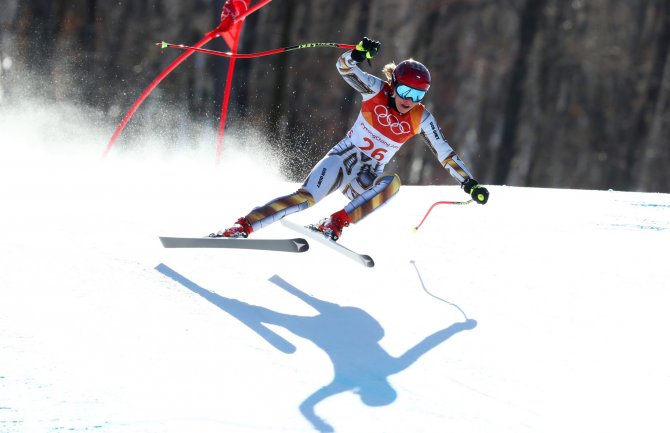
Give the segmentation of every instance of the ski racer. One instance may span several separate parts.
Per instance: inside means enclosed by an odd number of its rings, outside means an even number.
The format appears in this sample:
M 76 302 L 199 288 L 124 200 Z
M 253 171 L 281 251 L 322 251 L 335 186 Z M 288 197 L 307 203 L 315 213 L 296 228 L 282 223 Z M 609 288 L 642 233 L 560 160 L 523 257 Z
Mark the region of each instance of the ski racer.
M 252 210 L 249 214 L 238 219 L 232 227 L 211 235 L 217 237 L 244 237 L 283 218 L 287 215 L 304 210 L 338 189 L 351 201 L 346 206 L 311 227 L 335 241 L 340 237 L 344 227 L 360 221 L 383 205 L 397 193 L 401 184 L 398 175 L 383 173 L 384 167 L 407 140 L 420 133 L 441 164 L 471 197 L 479 204 L 486 204 L 489 196 L 488 190 L 477 182 L 447 142 L 432 115 L 421 102 L 430 87 L 431 77 L 427 68 L 416 60 L 408 59 L 397 64 L 391 63 L 382 68 L 387 81 L 365 72 L 357 65 L 367 59 L 371 59 L 379 52 L 381 42 L 364 37 L 354 50 L 349 50 L 340 56 L 336 65 L 339 72 L 346 82 L 361 94 L 363 99 L 361 110 L 354 124 L 345 137 L 331 149 L 312 170 L 300 188 L 292 194 L 280 197 Z

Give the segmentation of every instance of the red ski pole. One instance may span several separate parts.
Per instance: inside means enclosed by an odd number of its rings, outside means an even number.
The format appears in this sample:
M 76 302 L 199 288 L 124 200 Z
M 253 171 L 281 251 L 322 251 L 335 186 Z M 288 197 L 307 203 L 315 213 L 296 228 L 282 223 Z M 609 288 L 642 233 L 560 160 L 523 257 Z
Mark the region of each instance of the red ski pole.
M 426 213 L 422 220 L 421 221 L 413 230 L 416 232 L 424 222 L 428 216 L 435 206 L 442 204 L 459 205 L 466 205 L 474 201 L 471 199 L 467 201 L 439 201 L 433 204 Z
M 253 53 L 235 53 L 212 50 L 180 44 L 174 44 L 162 41 L 164 42 L 156 43 L 156 45 L 162 48 L 170 48 L 179 49 L 192 52 L 196 52 L 230 58 L 253 58 L 267 56 L 291 51 L 299 49 L 310 48 L 325 47 L 345 49 L 354 49 L 357 45 L 324 42 L 306 43 L 259 52 Z

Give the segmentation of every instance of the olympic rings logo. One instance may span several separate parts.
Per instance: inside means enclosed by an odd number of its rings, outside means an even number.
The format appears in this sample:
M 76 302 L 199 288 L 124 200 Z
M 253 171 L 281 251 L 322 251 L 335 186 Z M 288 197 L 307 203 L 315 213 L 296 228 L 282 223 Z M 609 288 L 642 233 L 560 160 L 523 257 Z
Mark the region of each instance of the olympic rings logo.
M 394 115 L 389 113 L 388 108 L 382 105 L 377 105 L 374 109 L 374 113 L 376 114 L 379 124 L 383 126 L 389 127 L 392 133 L 396 135 L 401 135 L 410 132 L 410 126 L 408 122 L 404 121 L 400 122 L 398 118 Z

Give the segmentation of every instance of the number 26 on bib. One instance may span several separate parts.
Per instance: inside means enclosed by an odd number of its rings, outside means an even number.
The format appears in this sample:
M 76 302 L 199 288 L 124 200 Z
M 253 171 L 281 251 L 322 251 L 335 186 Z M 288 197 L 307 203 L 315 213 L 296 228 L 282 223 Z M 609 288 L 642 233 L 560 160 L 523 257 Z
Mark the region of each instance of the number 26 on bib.
M 388 150 L 380 147 L 376 148 L 372 140 L 366 137 L 362 139 L 367 143 L 363 146 L 359 146 L 359 148 L 374 159 L 378 161 L 383 161 L 386 155 L 385 155 Z

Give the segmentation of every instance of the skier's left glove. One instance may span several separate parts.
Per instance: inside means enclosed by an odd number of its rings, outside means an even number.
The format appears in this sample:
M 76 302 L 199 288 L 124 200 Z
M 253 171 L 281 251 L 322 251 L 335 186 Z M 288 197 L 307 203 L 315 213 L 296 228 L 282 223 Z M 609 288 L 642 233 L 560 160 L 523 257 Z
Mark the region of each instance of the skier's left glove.
M 474 201 L 480 204 L 486 204 L 488 200 L 489 196 L 489 192 L 486 188 L 479 185 L 475 179 L 469 178 L 462 185 L 463 190 L 471 196 Z
M 360 63 L 366 59 L 371 60 L 379 51 L 381 46 L 381 42 L 367 38 L 368 37 L 363 37 L 363 40 L 358 43 L 356 47 L 352 52 L 351 57 L 355 62 Z

